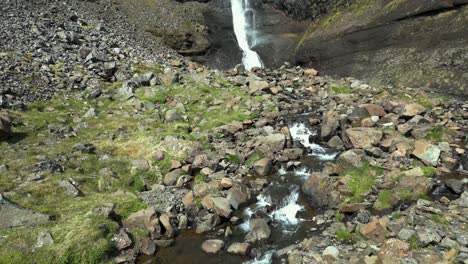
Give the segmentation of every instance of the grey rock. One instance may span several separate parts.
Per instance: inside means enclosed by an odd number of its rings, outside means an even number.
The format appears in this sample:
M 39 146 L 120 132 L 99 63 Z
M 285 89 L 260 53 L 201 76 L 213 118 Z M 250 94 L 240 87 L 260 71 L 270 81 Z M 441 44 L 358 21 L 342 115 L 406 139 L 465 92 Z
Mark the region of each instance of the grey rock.
M 221 240 L 215 239 L 211 239 L 213 240 L 207 240 L 203 242 L 201 246 L 202 250 L 209 254 L 216 254 L 220 252 L 224 246 L 224 242 Z
M 227 250 L 228 253 L 240 255 L 247 255 L 249 250 L 250 250 L 250 244 L 246 243 L 242 243 L 236 242 L 234 243 L 232 243 Z
M 269 174 L 272 168 L 272 160 L 267 158 L 263 158 L 255 162 L 253 166 L 254 170 L 261 176 L 265 176 Z
M 170 123 L 172 122 L 183 121 L 183 119 L 179 112 L 175 109 L 171 109 L 167 111 L 165 115 L 165 121 Z
M 262 219 L 251 219 L 249 223 L 250 229 L 244 240 L 248 243 L 252 243 L 261 242 L 266 240 L 270 237 L 271 233 L 271 230 L 266 220 Z
M 42 232 L 38 235 L 37 240 L 35 246 L 35 248 L 40 248 L 45 246 L 49 246 L 54 244 L 54 241 L 50 233 L 48 232 Z
M 74 197 L 76 197 L 80 195 L 80 191 L 69 181 L 67 180 L 60 180 L 58 183 L 59 186 L 65 189 L 65 193 L 69 196 Z
M 31 227 L 41 225 L 46 223 L 50 221 L 50 216 L 48 215 L 32 211 L 33 210 L 23 208 L 17 205 L 6 198 L 0 194 L 0 230 L 2 229 L 18 227 Z
M 417 235 L 418 239 L 422 245 L 423 246 L 427 246 L 431 244 L 439 243 L 441 240 L 442 239 L 436 230 L 428 229 L 429 228 L 425 228 L 421 230 L 418 230 Z

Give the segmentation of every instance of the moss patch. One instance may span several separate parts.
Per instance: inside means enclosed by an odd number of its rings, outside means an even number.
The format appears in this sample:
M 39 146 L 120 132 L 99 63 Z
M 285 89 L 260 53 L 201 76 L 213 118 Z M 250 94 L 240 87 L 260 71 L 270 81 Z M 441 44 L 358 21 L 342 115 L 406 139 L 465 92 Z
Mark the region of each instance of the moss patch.
M 363 198 L 362 195 L 370 191 L 371 187 L 375 185 L 377 176 L 382 174 L 383 170 L 377 167 L 371 166 L 368 164 L 364 164 L 363 166 L 350 169 L 343 173 L 342 175 L 349 175 L 351 178 L 347 185 L 354 194 L 351 200 L 356 201 L 362 201 Z
M 352 89 L 351 87 L 347 86 L 333 86 L 332 89 L 335 93 L 344 94 L 351 94 L 353 90 Z

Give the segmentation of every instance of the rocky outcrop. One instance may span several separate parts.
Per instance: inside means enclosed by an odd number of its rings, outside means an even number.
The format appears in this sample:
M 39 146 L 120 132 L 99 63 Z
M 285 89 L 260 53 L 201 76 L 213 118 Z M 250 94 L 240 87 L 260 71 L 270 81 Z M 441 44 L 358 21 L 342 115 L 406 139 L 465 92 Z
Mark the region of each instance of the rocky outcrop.
M 48 215 L 23 208 L 12 202 L 2 195 L 0 193 L 0 230 L 2 229 L 18 227 L 31 227 L 48 223 L 52 218 Z

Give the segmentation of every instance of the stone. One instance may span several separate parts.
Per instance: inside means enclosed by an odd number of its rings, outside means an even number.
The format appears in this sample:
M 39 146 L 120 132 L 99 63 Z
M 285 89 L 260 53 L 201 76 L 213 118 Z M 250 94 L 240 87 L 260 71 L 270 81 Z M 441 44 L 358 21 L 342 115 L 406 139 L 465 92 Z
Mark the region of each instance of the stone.
M 387 114 L 382 106 L 374 104 L 362 104 L 364 105 L 360 105 L 360 107 L 366 109 L 370 116 L 375 116 L 382 117 L 386 115 Z
M 50 220 L 50 216 L 42 213 L 34 212 L 33 210 L 27 209 L 21 207 L 9 200 L 0 193 L 0 230 L 3 229 L 19 227 L 32 227 L 48 223 Z
M 207 183 L 201 182 L 203 183 L 199 183 L 194 186 L 193 191 L 195 197 L 204 197 L 208 195 L 216 196 L 220 196 L 221 194 L 219 190 L 215 187 Z
M 441 237 L 437 232 L 438 231 L 427 228 L 425 228 L 421 230 L 418 230 L 417 235 L 419 241 L 423 247 L 425 247 L 431 244 L 435 244 L 440 242 L 442 238 Z
M 322 207 L 326 206 L 331 207 L 336 207 L 341 201 L 339 197 L 339 193 L 335 189 L 336 183 L 336 179 L 331 177 L 327 174 L 318 172 L 313 172 L 308 178 L 305 182 L 302 187 L 303 192 L 310 197 L 312 204 L 318 207 Z
M 175 185 L 179 177 L 183 175 L 184 173 L 185 172 L 181 169 L 178 169 L 174 170 L 165 175 L 164 179 L 163 180 L 164 185 L 168 186 L 172 186 Z
M 446 185 L 450 188 L 449 189 L 455 193 L 460 195 L 461 194 L 464 192 L 466 184 L 464 181 L 455 179 L 450 179 L 446 181 Z
M 412 117 L 423 113 L 426 112 L 426 108 L 416 103 L 412 103 L 414 104 L 408 104 L 404 106 L 401 114 L 406 117 Z
M 183 119 L 181 115 L 178 111 L 179 110 L 173 109 L 169 109 L 165 114 L 165 121 L 169 123 L 181 121 L 183 121 Z
M 175 241 L 174 239 L 166 239 L 162 240 L 155 240 L 154 243 L 155 243 L 157 247 L 165 248 L 169 247 L 173 245 Z
M 132 241 L 127 233 L 124 229 L 120 229 L 118 233 L 113 236 L 111 240 L 117 250 L 122 250 L 127 248 L 131 246 L 132 245 Z
M 156 211 L 156 207 L 149 207 L 133 213 L 128 217 L 122 221 L 122 227 L 130 229 L 137 228 L 145 229 L 149 231 L 152 238 L 159 238 L 161 235 L 161 227 L 159 222 L 159 218 Z
M 213 197 L 209 195 L 208 195 L 203 198 L 202 203 L 203 207 L 208 210 L 210 210 L 217 214 L 217 215 L 225 217 L 225 218 L 229 218 L 232 214 L 231 205 L 228 199 L 221 197 Z
M 156 251 L 156 246 L 157 246 L 155 242 L 148 238 L 145 238 L 139 241 L 137 246 L 142 254 L 149 256 L 153 256 Z
M 167 214 L 163 213 L 159 218 L 159 220 L 163 227 L 165 228 L 166 232 L 165 231 L 166 236 L 171 237 L 175 235 L 175 230 L 172 226 L 171 222 L 171 218 Z
M 310 68 L 309 69 L 305 69 L 304 72 L 305 75 L 310 76 L 317 76 L 319 73 L 316 69 Z
M 259 150 L 266 154 L 273 154 L 273 153 L 282 151 L 285 148 L 286 138 L 283 134 L 269 134 L 271 135 L 258 137 L 255 143 Z
M 416 231 L 412 229 L 408 228 L 402 228 L 398 234 L 398 238 L 404 241 L 408 241 L 411 238 L 416 234 Z
M 338 260 L 339 256 L 339 251 L 336 247 L 332 246 L 328 246 L 323 252 L 322 255 L 322 259 L 327 262 L 334 262 Z
M 344 144 L 342 140 L 339 136 L 334 136 L 327 142 L 328 146 L 335 149 L 340 150 L 344 149 Z
M 248 202 L 251 198 L 251 194 L 248 187 L 246 185 L 239 183 L 235 183 L 234 186 L 227 191 L 227 196 L 226 196 L 230 203 L 233 208 L 237 209 L 242 205 Z
M 111 203 L 107 203 L 105 204 L 96 206 L 93 210 L 93 214 L 99 216 L 101 216 L 107 218 L 111 218 L 115 213 L 115 204 Z
M 366 156 L 367 158 L 365 151 L 360 149 L 353 149 L 342 152 L 337 158 L 336 164 L 337 164 L 341 172 L 342 172 L 350 168 L 356 167 L 360 167 L 366 160 Z
M 409 255 L 410 248 L 409 244 L 397 239 L 393 238 L 392 238 L 383 242 L 379 252 L 378 253 L 378 257 L 382 264 L 389 264 L 402 263 L 403 258 Z
M 49 246 L 54 244 L 54 241 L 50 233 L 48 232 L 42 232 L 38 234 L 37 240 L 35 246 L 35 248 L 40 248 L 45 246 Z
M 248 254 L 250 249 L 250 244 L 246 243 L 242 243 L 237 242 L 233 243 L 232 243 L 227 250 L 228 253 L 239 255 L 243 255 L 244 256 Z
M 248 233 L 245 238 L 245 242 L 249 243 L 253 243 L 260 242 L 267 240 L 269 238 L 271 234 L 271 230 L 266 220 L 262 219 L 250 219 L 249 223 L 250 229 Z
M 220 183 L 223 188 L 228 189 L 232 187 L 234 183 L 232 179 L 230 178 L 226 178 L 228 177 L 224 178 L 220 181 L 222 182 Z
M 458 242 L 454 240 L 449 238 L 450 237 L 444 237 L 440 243 L 441 246 L 448 249 L 457 248 L 460 246 Z
M 170 85 L 178 82 L 179 76 L 180 75 L 176 72 L 173 71 L 162 74 L 160 77 L 161 84 L 166 85 Z
M 217 254 L 221 251 L 224 246 L 224 242 L 222 240 L 214 239 L 210 239 L 212 240 L 207 240 L 203 242 L 201 246 L 202 250 L 209 254 Z
M 361 127 L 357 128 L 351 128 L 346 130 L 346 134 L 354 148 L 366 148 L 374 146 L 378 144 L 382 138 L 383 136 L 383 132 L 377 129 L 372 128 L 368 128 Z
M 431 178 L 423 177 L 425 176 L 420 177 L 410 176 L 404 176 L 399 179 L 399 181 L 397 185 L 397 189 L 401 189 L 417 194 L 425 194 L 429 193 L 432 189 L 434 185 L 433 181 Z
M 255 162 L 253 166 L 254 170 L 261 176 L 265 176 L 269 174 L 272 168 L 272 160 L 268 158 L 264 158 Z
M 80 192 L 70 181 L 66 180 L 60 180 L 57 185 L 65 189 L 65 193 L 69 196 L 72 197 L 76 197 L 80 195 Z
M 206 214 L 198 219 L 196 231 L 197 234 L 201 234 L 212 230 L 221 222 L 221 220 L 219 216 L 214 214 Z
M 265 81 L 257 81 L 257 80 L 249 83 L 249 93 L 253 94 L 253 93 L 264 90 L 268 88 L 269 88 L 269 83 Z
M 238 121 L 234 121 L 226 125 L 221 126 L 220 129 L 224 132 L 229 135 L 233 135 L 238 132 L 242 130 L 244 125 L 243 124 L 243 123 Z
M 386 217 L 381 217 L 383 218 L 377 218 L 373 220 L 367 224 L 362 226 L 359 231 L 364 237 L 371 240 L 375 242 L 379 242 L 383 240 L 385 237 L 387 233 L 387 229 L 386 227 L 389 221 L 390 220 Z
M 322 118 L 322 123 L 320 133 L 321 138 L 323 139 L 327 139 L 334 135 L 339 126 L 340 122 L 340 116 L 338 112 L 334 111 L 329 111 L 325 113 L 324 114 Z
M 140 160 L 133 160 L 132 163 L 132 170 L 137 171 L 141 171 L 145 172 L 149 170 L 150 169 L 150 165 L 148 161 L 149 160 L 142 159 L 138 159 Z

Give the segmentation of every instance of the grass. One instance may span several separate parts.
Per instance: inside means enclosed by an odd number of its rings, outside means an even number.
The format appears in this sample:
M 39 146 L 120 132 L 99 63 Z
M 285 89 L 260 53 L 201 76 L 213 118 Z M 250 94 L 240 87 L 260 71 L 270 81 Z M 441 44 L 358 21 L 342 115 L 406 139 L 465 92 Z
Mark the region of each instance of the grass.
M 427 177 L 433 177 L 437 175 L 437 169 L 432 167 L 430 167 L 422 166 L 421 169 L 422 171 L 424 176 Z
M 392 208 L 390 201 L 392 197 L 392 191 L 388 190 L 384 190 L 379 192 L 377 200 L 378 200 L 378 209 L 382 209 L 380 210 Z
M 202 174 L 197 174 L 194 179 L 195 186 L 196 185 L 198 185 L 206 182 L 206 176 Z
M 375 185 L 377 176 L 382 174 L 383 170 L 377 167 L 371 166 L 369 164 L 365 164 L 360 167 L 356 167 L 346 171 L 341 175 L 349 175 L 351 178 L 347 185 L 354 194 L 351 198 L 352 201 L 362 201 L 363 199 L 362 195 L 370 191 L 371 187 Z
M 343 213 L 342 215 L 339 211 L 337 211 L 334 216 L 334 217 L 336 221 L 341 221 L 339 222 L 343 221 L 344 217 Z
M 435 128 L 426 135 L 426 139 L 432 140 L 437 142 L 441 142 L 443 139 L 444 135 L 444 131 L 443 127 L 439 126 Z
M 451 224 L 450 223 L 450 222 L 441 216 L 437 215 L 432 215 L 431 218 L 432 221 L 438 224 L 447 225 Z
M 421 193 L 417 193 L 411 192 L 407 190 L 397 190 L 397 193 L 402 200 L 413 200 L 424 199 L 428 200 L 430 198 L 427 194 Z
M 340 228 L 336 233 L 336 238 L 338 241 L 345 242 L 349 242 L 353 240 L 354 236 L 353 234 L 346 229 L 344 228 Z
M 227 160 L 232 163 L 235 164 L 241 164 L 241 161 L 239 156 L 237 155 L 226 154 L 225 156 L 226 160 Z
M 335 93 L 344 94 L 351 94 L 353 91 L 351 87 L 347 86 L 333 86 L 332 89 Z
M 391 218 L 394 219 L 399 219 L 401 217 L 401 213 L 398 211 L 399 212 L 394 212 L 391 214 Z
M 410 245 L 410 249 L 412 250 L 416 250 L 420 248 L 419 243 L 417 236 L 418 235 L 415 235 L 411 236 L 408 240 L 408 244 Z

